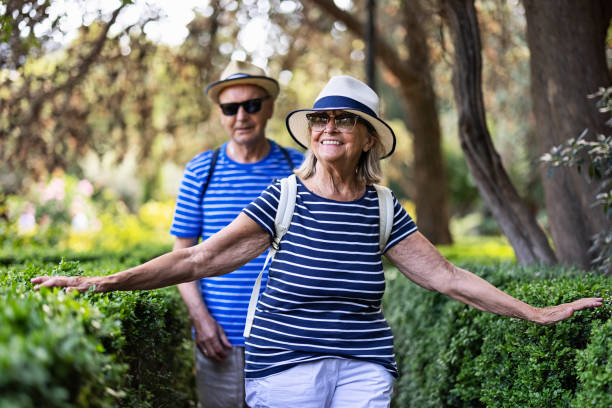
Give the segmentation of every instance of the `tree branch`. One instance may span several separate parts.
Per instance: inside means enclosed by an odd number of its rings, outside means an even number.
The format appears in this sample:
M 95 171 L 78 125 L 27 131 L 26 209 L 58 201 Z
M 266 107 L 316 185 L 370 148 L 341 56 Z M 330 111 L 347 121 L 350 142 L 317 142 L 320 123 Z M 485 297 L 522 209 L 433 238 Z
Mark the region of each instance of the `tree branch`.
M 377 57 L 398 80 L 403 82 L 409 86 L 415 85 L 418 81 L 417 77 L 409 68 L 409 64 L 399 58 L 397 53 L 392 46 L 382 39 L 382 38 L 377 32 L 374 50 Z M 358 37 L 363 38 L 365 31 L 364 24 L 357 19 L 351 14 L 338 8 L 332 0 L 307 0 L 311 3 L 317 6 L 335 19 L 341 21 L 351 31 Z

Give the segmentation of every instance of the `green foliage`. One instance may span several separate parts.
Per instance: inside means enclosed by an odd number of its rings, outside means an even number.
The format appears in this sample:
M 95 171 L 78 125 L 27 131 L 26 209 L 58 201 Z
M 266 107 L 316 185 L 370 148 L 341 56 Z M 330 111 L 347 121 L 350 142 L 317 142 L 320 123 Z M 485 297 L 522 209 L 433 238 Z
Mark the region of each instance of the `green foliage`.
M 584 130 L 578 138 L 571 138 L 565 143 L 554 147 L 539 159 L 549 165 L 549 173 L 553 172 L 556 167 L 574 167 L 580 172 L 586 167 L 588 178 L 598 184 L 598 193 L 594 199 L 593 205 L 601 206 L 608 220 L 612 219 L 612 135 L 599 135 L 593 140 L 587 140 L 588 130 Z M 602 273 L 612 273 L 612 223 L 608 221 L 607 225 L 602 225 L 602 230 L 594 236 L 591 250 L 595 255 L 592 262 Z M 596 93 L 588 97 L 592 98 L 599 97 L 597 104 L 601 113 L 612 113 L 612 87 L 606 89 L 602 88 Z M 612 116 L 606 124 L 612 127 Z
M 612 321 L 608 320 L 607 322 L 594 322 L 591 333 L 591 340 L 585 349 L 577 351 L 576 365 L 579 384 L 575 401 L 574 407 L 601 406 L 612 406 L 612 335 Z
M 81 252 L 96 250 L 119 251 L 139 245 L 156 245 L 170 243 L 169 227 L 171 222 L 173 201 L 150 201 L 142 205 L 135 214 L 130 212 L 124 202 L 109 189 L 95 189 L 91 182 L 58 172 L 46 182 L 34 184 L 25 194 L 0 197 L 0 213 L 6 216 L 0 219 L 0 248 L 21 255 L 25 248 L 32 248 L 38 251 L 46 251 L 48 247 Z
M 50 263 L 29 260 L 26 264 L 12 264 L 0 269 L 0 296 L 8 306 L 0 309 L 0 371 L 9 375 L 0 377 L 0 407 L 18 406 L 73 407 L 138 407 L 143 408 L 167 406 L 180 407 L 192 406 L 195 399 L 193 379 L 193 359 L 188 318 L 180 297 L 174 288 L 152 291 L 136 291 L 99 294 L 88 292 L 80 295 L 66 294 L 62 291 L 43 289 L 39 292 L 32 292 L 29 278 L 43 274 L 60 275 L 91 275 L 112 273 L 152 257 L 158 253 L 140 251 L 127 252 L 115 257 L 102 253 L 87 262 L 65 261 Z
M 38 268 L 30 267 L 25 275 L 14 269 L 10 269 L 2 275 L 0 294 L 4 304 L 0 311 L 0 407 L 72 407 L 76 406 L 91 407 L 101 407 L 112 406 L 121 392 L 122 383 L 121 378 L 127 367 L 115 361 L 114 356 L 106 352 L 102 343 L 120 335 L 118 322 L 105 316 L 93 306 L 62 293 L 53 294 L 47 290 L 36 293 L 30 293 L 23 277 L 39 272 Z
M 137 244 L 132 247 L 126 248 L 120 251 L 101 250 L 80 252 L 70 251 L 59 251 L 56 249 L 48 248 L 26 247 L 18 251 L 12 250 L 0 250 L 0 265 L 39 263 L 59 263 L 63 261 L 76 261 L 87 262 L 100 261 L 106 259 L 112 262 L 118 262 L 122 264 L 131 265 L 142 263 L 156 256 L 158 256 L 171 250 L 171 245 L 165 244 L 158 244 L 154 245 L 146 244 Z
M 428 292 L 407 281 L 395 270 L 388 271 L 389 282 L 383 308 L 395 335 L 396 356 L 401 375 L 392 407 L 475 407 L 484 406 L 507 407 L 573 407 L 594 406 L 591 401 L 608 402 L 612 383 L 610 372 L 612 307 L 610 290 L 612 278 L 603 276 L 584 276 L 584 271 L 556 268 L 536 269 L 507 264 L 500 264 L 484 267 L 472 266 L 468 268 L 512 295 L 535 306 L 546 306 L 589 296 L 604 296 L 604 307 L 579 312 L 572 318 L 552 326 L 541 326 L 520 320 L 502 317 L 476 310 L 437 293 Z

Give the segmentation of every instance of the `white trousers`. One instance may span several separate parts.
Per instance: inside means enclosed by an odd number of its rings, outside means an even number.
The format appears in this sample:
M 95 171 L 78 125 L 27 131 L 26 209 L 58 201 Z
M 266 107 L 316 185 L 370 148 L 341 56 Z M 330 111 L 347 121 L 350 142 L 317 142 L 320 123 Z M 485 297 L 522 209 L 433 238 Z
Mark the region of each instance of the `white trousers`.
M 382 366 L 378 364 L 351 359 L 333 358 L 327 358 L 322 360 L 300 364 L 288 370 L 262 378 L 246 379 L 245 384 L 247 404 L 252 408 L 389 408 L 394 382 L 393 376 Z

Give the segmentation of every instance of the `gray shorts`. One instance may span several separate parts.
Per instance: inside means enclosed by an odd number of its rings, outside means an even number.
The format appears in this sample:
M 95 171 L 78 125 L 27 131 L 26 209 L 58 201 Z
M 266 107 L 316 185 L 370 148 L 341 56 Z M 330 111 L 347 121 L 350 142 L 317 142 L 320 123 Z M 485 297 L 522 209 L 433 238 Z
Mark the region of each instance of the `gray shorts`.
M 205 357 L 196 345 L 195 350 L 196 383 L 199 400 L 199 407 L 204 408 L 243 408 L 248 407 L 245 401 L 244 378 L 244 347 L 233 347 L 228 352 L 226 359 L 220 362 Z

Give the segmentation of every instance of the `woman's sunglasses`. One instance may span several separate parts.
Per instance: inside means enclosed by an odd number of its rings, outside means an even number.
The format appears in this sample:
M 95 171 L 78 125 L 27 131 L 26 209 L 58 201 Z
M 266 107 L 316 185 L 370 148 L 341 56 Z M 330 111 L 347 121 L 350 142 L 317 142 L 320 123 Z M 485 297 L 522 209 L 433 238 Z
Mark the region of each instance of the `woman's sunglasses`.
M 262 101 L 269 98 L 269 96 L 259 98 L 251 99 L 241 102 L 220 104 L 221 112 L 226 116 L 232 116 L 236 115 L 241 105 L 246 113 L 253 114 L 261 111 Z
M 353 131 L 357 122 L 361 122 L 369 129 L 373 127 L 368 122 L 360 118 L 358 115 L 350 113 L 342 113 L 338 115 L 329 115 L 326 113 L 310 113 L 306 115 L 309 126 L 312 131 L 319 132 L 325 129 L 331 118 L 333 118 L 335 126 L 340 132 L 349 133 Z

